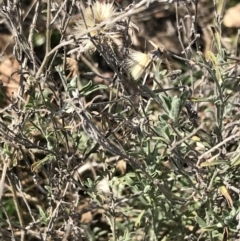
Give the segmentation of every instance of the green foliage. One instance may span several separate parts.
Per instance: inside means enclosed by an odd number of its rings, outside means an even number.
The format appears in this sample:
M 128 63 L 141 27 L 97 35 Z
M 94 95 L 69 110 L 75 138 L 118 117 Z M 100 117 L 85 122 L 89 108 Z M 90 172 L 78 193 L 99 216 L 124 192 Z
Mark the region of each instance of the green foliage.
M 5 208 L 0 211 L 0 223 L 4 230 L 10 229 L 14 235 L 21 235 L 21 240 L 62 240 L 101 240 L 122 241 L 147 240 L 151 241 L 190 240 L 237 240 L 239 232 L 239 182 L 240 178 L 239 131 L 239 70 L 237 53 L 239 46 L 228 47 L 224 45 L 220 13 L 215 12 L 211 31 L 211 47 L 203 52 L 198 51 L 199 46 L 197 25 L 199 8 L 193 1 L 191 5 L 180 3 L 175 5 L 177 23 L 176 32 L 184 53 L 183 57 L 158 47 L 147 54 L 141 53 L 143 66 L 128 59 L 132 40 L 128 30 L 135 27 L 130 18 L 143 11 L 150 11 L 149 4 L 144 0 L 111 14 L 112 19 L 101 20 L 106 12 L 111 10 L 111 4 L 95 20 L 101 22 L 92 24 L 93 19 L 83 21 L 91 12 L 79 5 L 70 6 L 57 2 L 37 5 L 29 27 L 36 26 L 35 19 L 47 22 L 45 31 L 35 32 L 33 27 L 26 34 L 19 26 L 23 23 L 20 4 L 6 6 L 4 15 L 10 23 L 16 36 L 14 53 L 20 64 L 21 78 L 18 97 L 0 111 L 0 163 L 2 167 L 2 177 L 0 185 L 1 206 Z M 131 62 L 131 67 L 145 73 L 137 81 L 133 80 L 125 62 Z M 183 20 L 181 7 L 192 15 L 188 23 L 192 28 L 187 30 Z M 78 21 L 71 18 L 75 11 L 80 12 L 86 12 Z M 44 57 L 38 59 L 37 49 L 44 46 Z M 165 3 L 165 8 L 170 10 L 173 3 Z M 101 68 L 101 61 L 105 61 L 108 69 Z M 189 42 L 184 42 L 185 34 L 191 38 Z M 99 58 L 92 57 L 95 48 Z M 84 26 L 91 20 L 92 28 Z M 39 16 L 41 6 L 44 14 Z M 18 228 L 25 232 L 14 232 Z M 173 67 L 168 66 L 169 61 L 173 63 Z

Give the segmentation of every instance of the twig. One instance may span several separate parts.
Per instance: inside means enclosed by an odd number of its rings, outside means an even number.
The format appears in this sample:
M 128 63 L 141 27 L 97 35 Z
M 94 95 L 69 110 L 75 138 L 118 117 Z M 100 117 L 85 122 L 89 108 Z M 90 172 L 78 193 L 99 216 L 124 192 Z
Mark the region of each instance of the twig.
M 131 9 L 126 12 L 123 13 L 118 15 L 116 18 L 103 22 L 99 24 L 95 27 L 91 28 L 89 28 L 85 31 L 84 31 L 80 34 L 79 34 L 78 38 L 80 38 L 92 32 L 92 31 L 96 31 L 102 28 L 103 26 L 112 24 L 117 22 L 129 16 L 131 16 L 140 12 L 144 11 L 146 8 L 147 7 L 142 5 L 146 4 L 149 0 L 143 0 L 137 4 Z M 52 54 L 53 54 L 59 49 L 63 47 L 74 43 L 75 41 L 74 39 L 70 39 L 70 40 L 62 42 L 46 54 L 44 59 L 35 77 L 38 79 L 42 73 L 43 71 L 43 70 L 47 64 L 48 60 Z
M 170 152 L 174 150 L 177 146 L 181 144 L 192 137 L 193 136 L 199 131 L 203 128 L 204 124 L 203 122 L 202 124 L 187 136 L 174 144 L 170 149 L 169 147 Z
M 240 132 L 237 133 L 227 138 L 213 147 L 209 150 L 201 155 L 198 159 L 197 166 L 199 166 L 199 164 L 201 161 L 201 159 L 205 158 L 205 156 L 213 152 L 225 144 L 231 140 L 235 138 L 240 137 Z

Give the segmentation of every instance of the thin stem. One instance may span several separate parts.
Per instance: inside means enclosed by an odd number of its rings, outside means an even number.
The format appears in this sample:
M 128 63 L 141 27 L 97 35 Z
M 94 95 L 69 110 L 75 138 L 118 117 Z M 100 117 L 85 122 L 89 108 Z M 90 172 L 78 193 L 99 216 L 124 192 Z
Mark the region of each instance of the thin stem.
M 46 30 L 46 54 L 47 56 L 49 52 L 51 47 L 51 23 L 50 25 L 51 21 L 51 0 L 47 0 L 47 15 Z
M 24 227 L 24 223 L 23 218 L 22 211 L 18 201 L 17 193 L 13 182 L 11 178 L 12 177 L 7 176 L 9 183 L 11 187 L 11 190 L 13 195 L 13 199 L 17 213 L 20 225 L 22 226 L 20 227 Z M 24 229 L 21 229 L 21 241 L 25 241 L 25 233 Z

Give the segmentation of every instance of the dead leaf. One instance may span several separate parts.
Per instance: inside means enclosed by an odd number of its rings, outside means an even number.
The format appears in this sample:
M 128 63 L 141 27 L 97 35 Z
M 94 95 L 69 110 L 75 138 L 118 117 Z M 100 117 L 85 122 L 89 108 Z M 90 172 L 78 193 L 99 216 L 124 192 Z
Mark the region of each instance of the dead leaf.
M 230 208 L 231 207 L 233 206 L 233 202 L 231 197 L 226 187 L 225 186 L 221 186 L 219 189 L 221 193 L 226 199 Z
M 66 77 L 69 78 L 71 76 L 79 76 L 80 72 L 79 74 L 78 63 L 78 61 L 74 60 L 76 59 L 70 58 L 66 58 L 66 65 L 68 72 L 69 70 L 69 75 Z
M 227 10 L 223 20 L 224 25 L 227 27 L 233 27 L 237 28 L 240 27 L 240 17 L 239 19 L 240 11 L 240 4 L 238 4 L 233 7 L 232 7 Z
M 0 82 L 2 82 L 3 86 L 4 95 L 8 96 L 10 98 L 15 97 L 18 90 L 20 79 L 20 77 L 18 73 L 19 69 L 19 65 L 17 60 L 12 56 L 12 57 L 5 56 L 1 62 L 0 63 Z M 4 98 L 4 102 L 7 103 L 9 103 L 10 102 L 6 99 L 8 98 Z
M 126 160 L 119 160 L 116 165 L 116 170 L 120 172 L 120 175 L 124 175 L 126 172 L 126 168 L 127 164 L 126 166 Z
M 14 37 L 12 35 L 6 34 L 0 34 L 0 51 L 2 55 L 3 53 L 8 56 L 12 54 L 13 50 L 14 42 Z
M 90 223 L 92 221 L 93 217 L 92 212 L 90 211 L 87 212 L 82 214 L 81 219 L 81 223 L 86 224 Z

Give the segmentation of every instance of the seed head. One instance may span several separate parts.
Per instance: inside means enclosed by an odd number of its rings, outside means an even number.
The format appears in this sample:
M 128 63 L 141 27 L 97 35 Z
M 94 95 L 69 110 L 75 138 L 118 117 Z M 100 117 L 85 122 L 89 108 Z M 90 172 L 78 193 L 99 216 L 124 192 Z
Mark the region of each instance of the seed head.
M 126 62 L 126 66 L 128 70 L 132 76 L 135 80 L 139 79 L 148 68 L 150 67 L 152 60 L 151 56 L 148 54 L 143 53 L 138 51 L 132 51 L 129 55 L 129 57 Z
M 128 70 L 132 76 L 135 80 L 139 79 L 143 74 L 154 66 L 153 64 L 154 62 L 158 62 L 160 60 L 161 56 L 158 46 L 156 44 L 149 40 L 149 42 L 154 48 L 154 50 L 153 50 L 148 53 L 144 53 L 137 51 L 133 51 L 132 49 L 126 62 L 126 66 Z
M 75 29 L 75 34 L 77 38 L 79 34 L 80 34 L 88 29 L 90 29 L 101 23 L 111 19 L 112 18 L 116 15 L 116 9 L 113 5 L 113 3 L 109 3 L 96 1 L 91 7 L 86 7 L 82 6 L 82 10 L 83 14 L 82 19 L 76 22 Z M 98 30 L 96 30 L 90 31 L 90 36 L 92 37 L 101 38 L 99 42 L 103 42 L 111 36 L 111 31 L 113 27 L 113 23 L 112 25 L 110 21 L 107 23 L 102 27 Z M 85 35 L 81 37 L 81 39 L 82 49 L 79 51 L 83 52 L 88 51 L 93 52 L 97 49 L 91 40 L 88 35 Z

